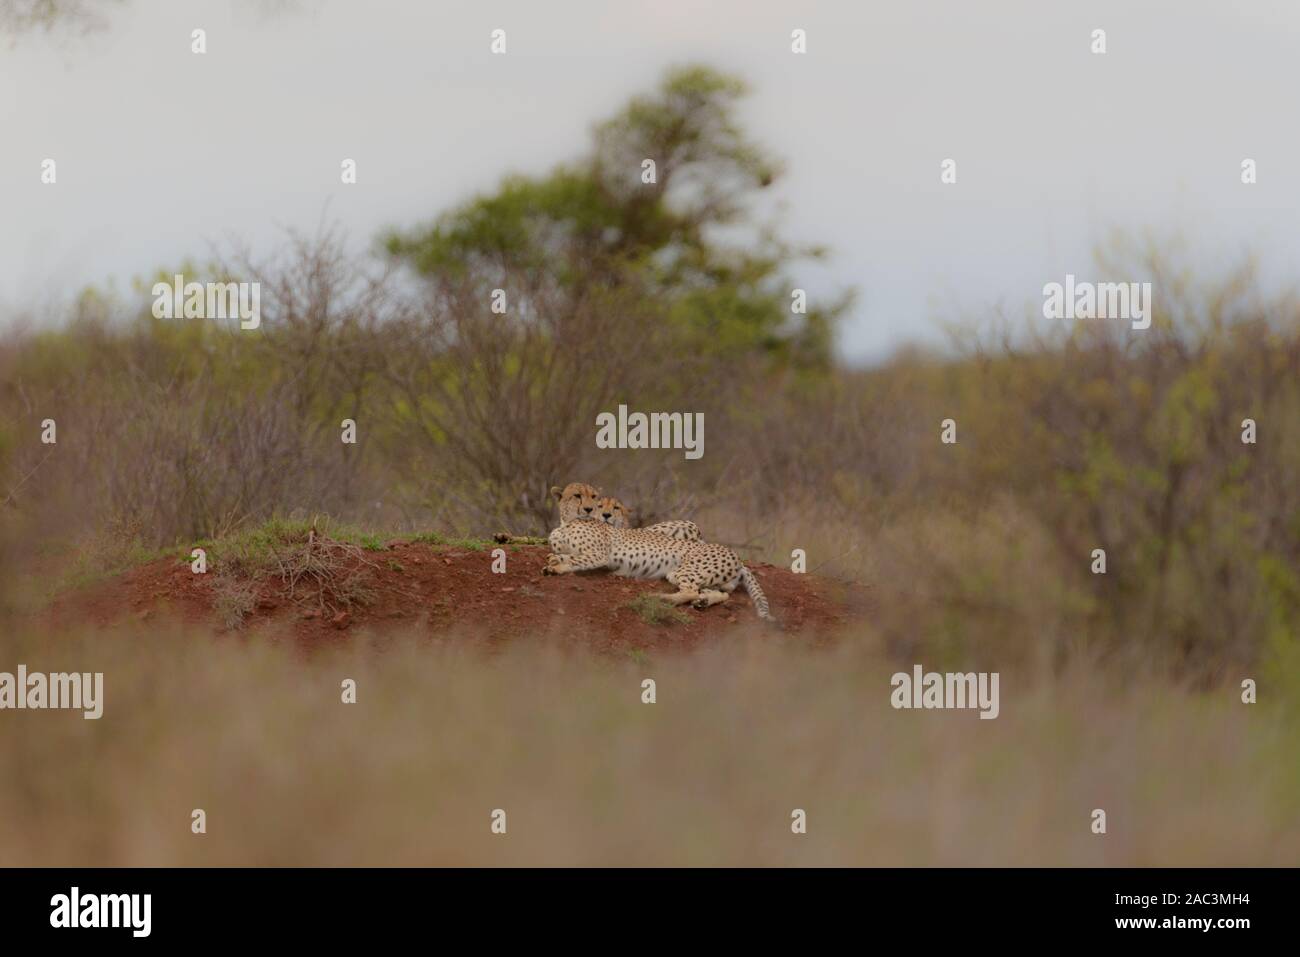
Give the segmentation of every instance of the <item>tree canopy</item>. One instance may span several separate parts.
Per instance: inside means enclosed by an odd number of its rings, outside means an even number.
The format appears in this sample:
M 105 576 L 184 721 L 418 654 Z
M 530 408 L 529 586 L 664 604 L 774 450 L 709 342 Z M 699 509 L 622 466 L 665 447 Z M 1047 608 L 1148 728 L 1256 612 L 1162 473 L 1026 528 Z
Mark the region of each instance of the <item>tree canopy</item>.
M 655 92 L 635 97 L 615 115 L 595 125 L 587 152 L 543 175 L 509 174 L 493 192 L 475 197 L 435 218 L 429 225 L 384 236 L 386 252 L 433 282 L 491 288 L 513 285 L 523 297 L 538 287 L 558 288 L 575 301 L 602 287 L 652 302 L 672 333 L 698 354 L 760 354 L 795 366 L 825 368 L 831 363 L 832 325 L 848 304 L 848 297 L 793 313 L 791 265 L 825 254 L 820 248 L 791 244 L 780 237 L 776 224 L 759 218 L 754 198 L 780 180 L 782 165 L 746 135 L 736 120 L 736 105 L 748 93 L 744 82 L 702 65 L 671 69 Z M 645 172 L 647 160 L 654 162 L 653 181 Z

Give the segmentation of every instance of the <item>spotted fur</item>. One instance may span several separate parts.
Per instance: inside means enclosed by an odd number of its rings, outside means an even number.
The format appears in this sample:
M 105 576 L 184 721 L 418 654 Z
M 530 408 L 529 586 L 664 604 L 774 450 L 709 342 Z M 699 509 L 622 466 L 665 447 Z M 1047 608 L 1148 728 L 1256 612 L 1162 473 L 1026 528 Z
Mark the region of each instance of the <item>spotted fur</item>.
M 602 495 L 599 489 L 586 483 L 573 482 L 561 489 L 557 486 L 551 489 L 551 495 L 559 502 L 560 520 L 561 527 L 579 518 L 592 518 L 622 529 L 631 528 L 631 511 L 616 498 Z M 690 520 L 670 520 L 654 524 L 644 529 L 687 541 L 698 541 L 700 537 L 698 526 Z
M 767 600 L 756 577 L 729 548 L 712 543 L 677 540 L 646 529 L 620 529 L 593 519 L 578 519 L 552 531 L 549 542 L 553 554 L 544 570 L 545 574 L 564 574 L 581 571 L 607 569 L 621 576 L 668 580 L 678 591 L 662 596 L 674 605 L 689 603 L 700 609 L 725 601 L 738 585 L 743 584 L 760 619 L 771 620 Z
M 556 499 L 559 509 L 561 526 L 580 518 L 595 518 L 603 503 L 600 490 L 585 483 L 574 482 L 567 485 L 562 489 L 554 485 L 550 490 L 550 496 Z M 504 544 L 540 544 L 543 540 L 527 536 L 516 536 L 507 531 L 497 532 L 493 537 L 496 542 Z
M 631 528 L 631 518 L 629 510 L 616 498 L 606 496 L 599 499 L 599 507 L 593 517 L 615 528 L 626 529 Z M 701 538 L 698 527 L 694 522 L 687 520 L 670 520 L 648 526 L 643 529 L 684 541 L 697 541 Z
M 561 526 L 580 518 L 593 518 L 601 504 L 601 494 L 599 489 L 585 483 L 573 482 L 563 488 L 551 487 L 551 495 L 558 501 Z
M 648 526 L 641 530 L 657 533 L 673 539 L 691 542 L 700 542 L 700 534 L 698 526 L 693 521 L 685 520 L 668 520 Z
M 625 529 L 630 527 L 630 518 L 628 510 L 618 499 L 610 496 L 605 496 L 600 498 L 595 516 L 598 520 L 615 528 Z

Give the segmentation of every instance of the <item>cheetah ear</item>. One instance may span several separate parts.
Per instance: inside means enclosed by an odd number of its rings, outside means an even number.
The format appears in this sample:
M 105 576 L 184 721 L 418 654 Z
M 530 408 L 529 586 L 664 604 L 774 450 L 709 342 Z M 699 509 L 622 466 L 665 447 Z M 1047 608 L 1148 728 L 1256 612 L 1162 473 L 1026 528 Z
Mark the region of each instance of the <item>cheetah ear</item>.
M 555 498 L 558 499 L 562 496 L 562 489 L 558 486 L 552 486 L 550 490 L 550 495 Z

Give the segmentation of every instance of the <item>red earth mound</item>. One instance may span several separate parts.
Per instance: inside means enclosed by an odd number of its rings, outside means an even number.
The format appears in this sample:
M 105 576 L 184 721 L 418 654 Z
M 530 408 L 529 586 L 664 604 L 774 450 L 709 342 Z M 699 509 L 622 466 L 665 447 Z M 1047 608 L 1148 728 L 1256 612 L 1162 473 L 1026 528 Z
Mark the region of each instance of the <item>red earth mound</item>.
M 362 631 L 380 632 L 415 626 L 433 633 L 472 635 L 493 642 L 527 635 L 556 636 L 578 640 L 599 650 L 689 648 L 712 636 L 758 620 L 747 594 L 738 589 L 726 603 L 704 610 L 681 606 L 682 620 L 653 622 L 633 605 L 640 596 L 671 591 L 667 582 L 624 579 L 604 573 L 558 576 L 541 574 L 548 550 L 541 546 L 519 546 L 508 551 L 506 573 L 493 574 L 491 552 L 394 540 L 383 551 L 366 553 L 369 563 L 358 572 L 368 599 L 345 608 L 332 601 L 323 606 L 314 596 L 285 597 L 278 576 L 259 585 L 239 630 L 252 633 L 268 630 L 312 644 L 337 640 Z M 148 563 L 113 578 L 59 597 L 43 615 L 52 627 L 169 618 L 210 628 L 223 628 L 217 605 L 217 576 L 193 574 L 188 563 L 168 558 Z M 751 564 L 785 633 L 822 637 L 853 621 L 866 607 L 864 589 L 763 564 Z

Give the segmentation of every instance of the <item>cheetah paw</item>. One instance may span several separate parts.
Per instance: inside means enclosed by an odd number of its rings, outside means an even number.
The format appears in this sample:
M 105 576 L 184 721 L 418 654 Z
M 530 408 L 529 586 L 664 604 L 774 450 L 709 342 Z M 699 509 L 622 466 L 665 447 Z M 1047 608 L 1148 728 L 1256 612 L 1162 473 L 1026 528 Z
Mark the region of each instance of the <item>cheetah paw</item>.
M 703 610 L 709 608 L 709 601 L 705 598 L 701 597 L 696 599 L 692 602 L 692 606 L 697 609 Z

